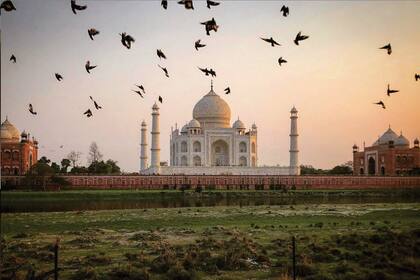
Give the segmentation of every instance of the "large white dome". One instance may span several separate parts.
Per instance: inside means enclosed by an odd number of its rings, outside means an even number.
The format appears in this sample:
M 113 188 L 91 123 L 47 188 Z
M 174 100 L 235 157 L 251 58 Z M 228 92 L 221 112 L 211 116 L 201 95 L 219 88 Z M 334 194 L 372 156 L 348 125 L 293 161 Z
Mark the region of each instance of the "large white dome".
M 18 129 L 12 124 L 9 122 L 7 118 L 6 119 L 1 125 L 1 134 L 0 139 L 1 137 L 1 142 L 19 142 L 20 138 L 20 133 Z
M 195 106 L 193 110 L 193 118 L 199 122 L 203 128 L 226 128 L 230 127 L 230 121 L 231 113 L 229 105 L 218 95 L 211 89 L 209 93 L 202 97 Z

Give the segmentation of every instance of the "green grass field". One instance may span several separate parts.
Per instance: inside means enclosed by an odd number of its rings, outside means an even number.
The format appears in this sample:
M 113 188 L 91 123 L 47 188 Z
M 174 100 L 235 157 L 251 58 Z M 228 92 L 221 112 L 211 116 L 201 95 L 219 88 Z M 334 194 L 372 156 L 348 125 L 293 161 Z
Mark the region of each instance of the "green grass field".
M 56 238 L 60 238 L 60 279 L 291 279 L 291 236 L 296 235 L 297 242 L 298 279 L 420 279 L 420 203 L 380 203 L 360 204 L 309 204 L 270 206 L 171 208 L 88 211 L 29 213 L 2 213 L 2 220 L 3 276 L 10 277 L 15 272 L 15 279 L 25 279 L 29 271 L 34 270 L 38 276 L 53 268 L 52 244 Z

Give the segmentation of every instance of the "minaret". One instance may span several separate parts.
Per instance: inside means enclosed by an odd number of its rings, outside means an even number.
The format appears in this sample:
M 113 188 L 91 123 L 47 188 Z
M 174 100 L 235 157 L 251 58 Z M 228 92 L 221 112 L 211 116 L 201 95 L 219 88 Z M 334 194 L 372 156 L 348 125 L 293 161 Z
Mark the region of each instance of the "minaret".
M 291 114 L 290 118 L 291 120 L 290 141 L 290 175 L 300 175 L 298 156 L 299 151 L 298 150 L 298 139 L 297 120 L 298 116 L 297 115 L 298 111 L 294 106 L 290 112 Z
M 141 145 L 140 156 L 140 171 L 142 171 L 148 168 L 148 164 L 147 159 L 148 161 L 147 152 L 147 126 L 145 121 L 143 119 L 143 121 L 141 125 L 141 142 L 140 147 Z
M 160 172 L 160 145 L 159 140 L 160 136 L 159 125 L 159 108 L 157 104 L 155 103 L 152 108 L 152 129 L 151 133 L 152 137 L 151 150 L 151 172 L 154 174 L 159 174 Z

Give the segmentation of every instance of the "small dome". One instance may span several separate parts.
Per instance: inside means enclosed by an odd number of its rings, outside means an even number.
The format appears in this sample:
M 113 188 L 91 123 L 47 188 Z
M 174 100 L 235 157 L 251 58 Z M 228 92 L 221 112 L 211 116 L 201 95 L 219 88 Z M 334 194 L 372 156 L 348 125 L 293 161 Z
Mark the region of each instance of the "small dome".
M 21 133 L 21 137 L 27 137 L 28 136 L 25 130 Z
M 380 137 L 379 138 L 373 145 L 373 146 L 380 145 L 385 145 L 389 143 L 389 141 L 394 141 L 394 145 L 395 144 L 398 138 L 398 135 L 390 128 Z
M 141 124 L 141 126 L 147 126 L 146 122 L 143 120 Z
M 236 129 L 244 129 L 246 128 L 243 122 L 238 118 L 239 119 L 235 121 L 232 127 Z
M 158 110 L 159 108 L 157 104 L 155 102 L 154 105 L 152 107 L 153 110 Z
M 188 125 L 186 124 L 182 127 L 181 132 L 182 133 L 187 133 L 188 131 Z
M 355 143 L 353 146 L 353 149 L 357 149 L 358 147 Z
M 402 146 L 409 146 L 409 140 L 406 138 L 401 134 L 397 139 L 395 142 L 395 145 Z
M 192 119 L 188 124 L 188 128 L 199 128 L 201 127 L 200 122 L 199 123 L 196 119 Z
M 20 133 L 18 129 L 12 124 L 9 122 L 7 118 L 6 119 L 1 125 L 1 134 L 0 139 L 1 137 L 1 142 L 19 142 L 20 138 Z
M 290 112 L 293 113 L 297 113 L 298 112 L 296 108 L 295 107 L 294 105 Z
M 257 130 L 257 127 L 255 123 L 252 125 L 252 129 L 254 130 Z

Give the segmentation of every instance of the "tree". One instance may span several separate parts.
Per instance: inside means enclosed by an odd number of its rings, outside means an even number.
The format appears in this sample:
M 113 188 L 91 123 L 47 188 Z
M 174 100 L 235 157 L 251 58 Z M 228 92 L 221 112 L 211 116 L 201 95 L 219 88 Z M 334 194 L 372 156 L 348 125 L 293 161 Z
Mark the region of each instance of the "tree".
M 77 151 L 72 151 L 67 155 L 67 159 L 72 163 L 72 166 L 73 168 L 77 166 L 79 160 L 82 153 Z
M 99 149 L 99 148 L 96 142 L 92 142 L 89 148 L 88 163 L 91 164 L 95 162 L 101 161 L 103 156 L 100 152 Z
M 69 172 L 67 170 L 70 165 L 71 165 L 71 161 L 69 159 L 65 158 L 61 160 L 61 172 L 65 173 Z
M 117 161 L 114 161 L 110 159 L 109 158 L 106 162 L 107 165 L 111 167 L 111 173 L 121 173 L 120 167 L 117 165 Z
M 30 184 L 31 183 L 32 184 L 37 182 L 39 178 L 41 181 L 44 192 L 46 189 L 46 185 L 49 178 L 55 174 L 54 169 L 46 163 L 44 162 L 37 162 L 37 163 L 33 165 L 30 169 L 27 174 L 27 178 Z
M 84 174 L 89 173 L 87 168 L 83 166 L 79 167 L 80 166 L 77 166 L 73 167 L 70 171 L 70 173 L 75 174 Z
M 51 161 L 52 160 L 49 160 L 46 156 L 42 156 L 38 161 L 40 163 L 44 163 L 48 165 Z
M 51 165 L 51 167 L 54 171 L 54 173 L 59 173 L 60 171 L 60 167 L 56 162 L 52 162 Z
M 102 161 L 97 161 L 93 162 L 89 165 L 88 170 L 89 173 L 100 174 L 105 174 L 120 173 L 120 168 L 117 164 L 117 162 L 110 159 L 109 158 L 106 162 Z

